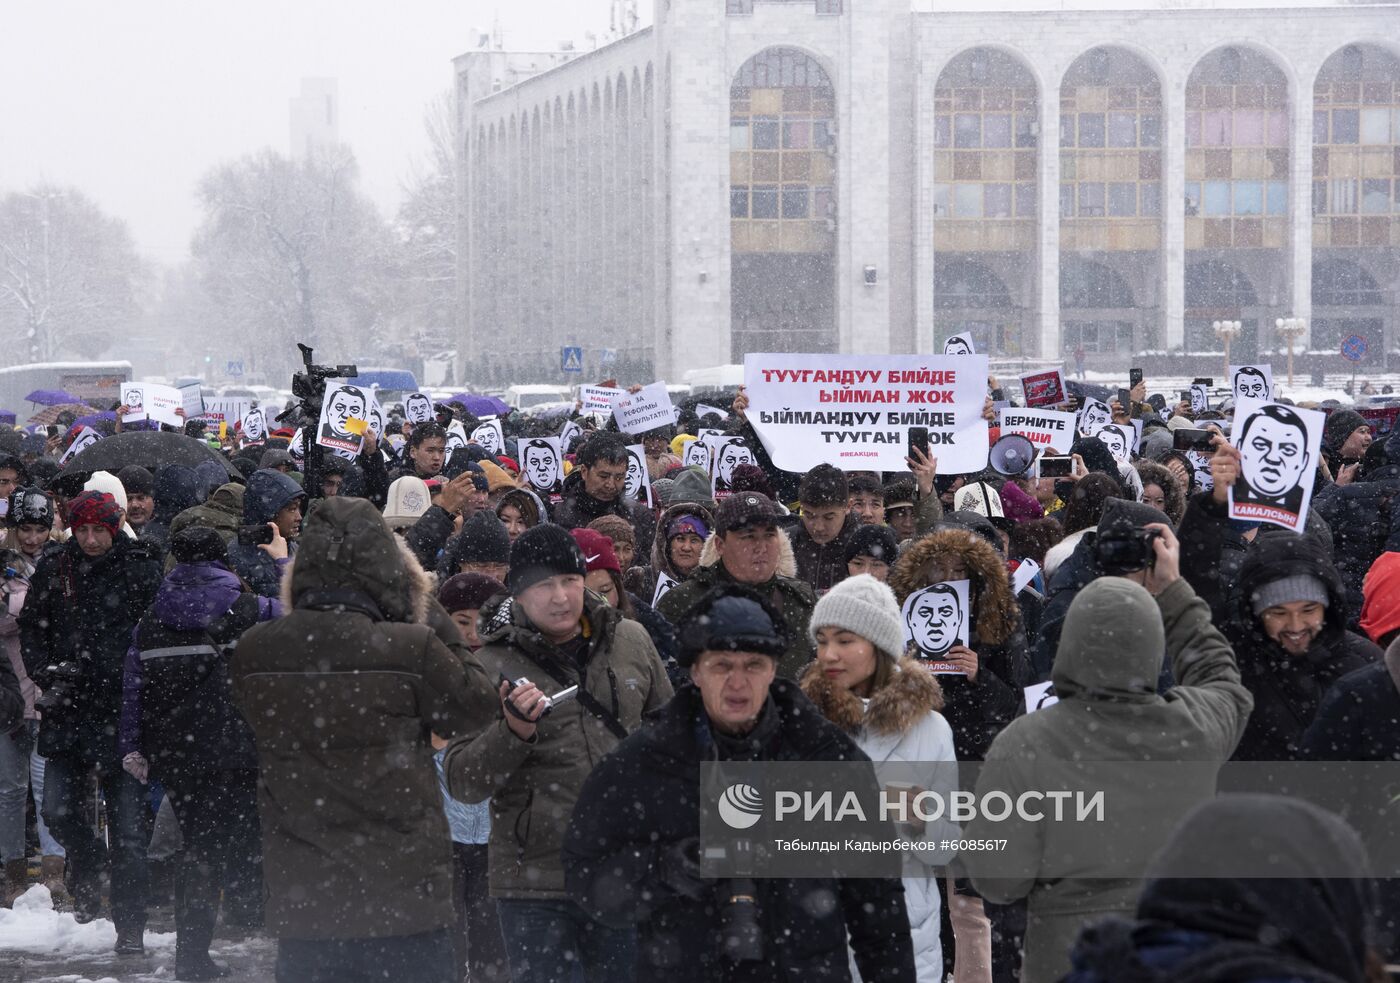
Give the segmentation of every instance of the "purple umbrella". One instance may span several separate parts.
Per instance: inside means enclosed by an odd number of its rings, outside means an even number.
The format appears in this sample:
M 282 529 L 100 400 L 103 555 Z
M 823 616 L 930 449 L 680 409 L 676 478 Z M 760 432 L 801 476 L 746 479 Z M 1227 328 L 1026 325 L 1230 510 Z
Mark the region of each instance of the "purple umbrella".
M 510 407 L 503 401 L 496 397 L 475 394 L 464 392 L 449 397 L 441 402 L 446 403 L 458 402 L 463 404 L 469 413 L 477 417 L 495 415 L 505 416 L 510 414 Z
M 116 411 L 107 411 L 79 417 L 75 421 L 76 424 L 91 426 L 103 421 L 116 421 Z
M 83 403 L 85 401 L 80 397 L 59 389 L 52 390 L 37 390 L 30 393 L 25 399 L 32 403 L 49 406 L 67 404 Z

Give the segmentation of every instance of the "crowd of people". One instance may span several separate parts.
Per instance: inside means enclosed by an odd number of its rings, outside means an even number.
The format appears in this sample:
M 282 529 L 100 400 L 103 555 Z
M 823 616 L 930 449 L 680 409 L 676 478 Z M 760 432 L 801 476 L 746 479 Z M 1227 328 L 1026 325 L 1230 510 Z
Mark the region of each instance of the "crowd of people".
M 702 762 L 837 761 L 906 764 L 1054 762 L 1400 761 L 1400 437 L 1377 434 L 1355 409 L 1332 409 L 1305 531 L 1230 519 L 1226 492 L 1241 474 L 1230 411 L 1164 405 L 1138 383 L 1113 418 L 1142 426 L 1137 452 L 1121 462 L 1098 436 L 1074 440 L 1072 475 L 945 473 L 917 446 L 899 473 L 776 469 L 749 421 L 743 390 L 719 413 L 683 404 L 675 423 L 638 436 L 580 412 L 558 491 L 533 489 L 519 463 L 528 440 L 560 434 L 561 418 L 503 418 L 504 447 L 450 441 L 481 423 L 461 403 L 436 406 L 436 420 L 410 425 L 398 405 L 350 458 L 296 445 L 287 429 L 250 442 L 192 421 L 166 442 L 205 445 L 196 466 L 138 458 L 100 471 L 57 462 L 75 433 L 0 430 L 0 500 L 6 501 L 0 672 L 0 846 L 7 906 L 38 882 L 82 923 L 110 916 L 121 956 L 140 956 L 149 911 L 173 896 L 177 980 L 227 976 L 209 950 L 220 924 L 276 938 L 278 981 L 819 981 L 1380 981 L 1400 953 L 1400 884 L 1370 879 L 1358 834 L 1339 816 L 1286 796 L 1178 796 L 1166 838 L 1135 843 L 1147 878 L 1127 878 L 1087 860 L 1078 877 L 1041 876 L 1042 858 L 1083 848 L 1084 829 L 1011 836 L 1016 879 L 925 862 L 894 878 L 708 878 L 699 845 Z M 966 582 L 966 632 L 932 661 L 912 638 L 904 603 L 930 585 Z M 1223 836 L 1262 866 L 1283 854 L 1297 863 L 1272 877 L 1172 878 L 1170 859 Z M 755 460 L 727 470 L 722 490 L 686 450 L 703 428 L 744 436 Z M 1182 427 L 1214 431 L 1209 453 L 1176 452 L 1171 434 Z M 628 444 L 644 445 L 647 494 L 628 497 Z M 1147 791 L 1118 790 L 1148 813 Z

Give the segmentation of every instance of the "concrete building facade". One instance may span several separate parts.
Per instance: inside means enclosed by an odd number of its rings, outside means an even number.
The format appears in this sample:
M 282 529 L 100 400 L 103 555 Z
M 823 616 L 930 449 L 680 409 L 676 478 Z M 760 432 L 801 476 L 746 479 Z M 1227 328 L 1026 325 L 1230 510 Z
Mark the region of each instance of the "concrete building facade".
M 1281 348 L 1274 319 L 1303 316 L 1311 328 L 1297 348 L 1333 352 L 1347 334 L 1365 334 L 1373 364 L 1400 356 L 1400 7 L 1322 2 L 1272 8 L 1247 0 L 1205 8 L 990 10 L 984 5 L 902 0 L 656 0 L 653 26 L 590 52 L 510 53 L 486 47 L 455 59 L 463 161 L 461 195 L 462 370 L 473 380 L 558 379 L 560 346 L 583 346 L 586 373 L 679 380 L 686 370 L 740 361 L 746 351 L 933 352 L 949 334 L 971 330 L 981 351 L 1047 362 L 1080 353 L 1089 364 L 1122 365 L 1135 356 L 1217 351 L 1213 320 L 1240 320 L 1239 358 L 1265 357 Z

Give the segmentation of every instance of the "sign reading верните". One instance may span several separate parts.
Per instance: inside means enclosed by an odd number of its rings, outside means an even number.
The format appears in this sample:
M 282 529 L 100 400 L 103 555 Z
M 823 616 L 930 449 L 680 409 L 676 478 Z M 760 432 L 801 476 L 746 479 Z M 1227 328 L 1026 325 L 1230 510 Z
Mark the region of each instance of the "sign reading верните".
M 801 473 L 822 462 L 849 470 L 905 470 L 909 427 L 928 429 L 930 454 L 938 459 L 940 474 L 969 473 L 987 466 L 988 430 L 982 415 L 988 376 L 988 361 L 985 355 L 934 356 L 930 355 L 893 356 L 762 353 L 745 356 L 745 381 L 749 405 L 746 413 L 776 466 Z

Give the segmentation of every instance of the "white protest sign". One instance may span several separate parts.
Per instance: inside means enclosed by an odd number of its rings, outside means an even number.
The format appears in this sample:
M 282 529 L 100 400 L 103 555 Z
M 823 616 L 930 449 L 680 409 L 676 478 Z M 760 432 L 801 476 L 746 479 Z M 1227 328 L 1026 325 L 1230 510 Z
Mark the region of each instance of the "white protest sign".
M 298 428 L 290 439 L 287 450 L 292 457 L 299 459 L 305 458 L 305 436 L 303 428 Z
M 1059 697 L 1055 694 L 1052 681 L 1045 682 L 1031 685 L 1024 688 L 1026 712 L 1031 713 L 1054 705 L 1059 702 Z
M 651 603 L 654 608 L 666 593 L 679 584 L 679 582 L 664 572 L 659 572 L 656 587 Z
M 1073 413 L 1045 410 L 1008 407 L 1000 411 L 999 422 L 1001 435 L 1018 434 L 1025 436 L 1043 453 L 1068 454 L 1076 436 L 1075 427 L 1075 417 Z
M 482 421 L 471 433 L 470 440 L 481 446 L 487 453 L 493 457 L 502 453 L 505 446 L 503 431 L 500 421 L 496 419 Z
M 216 424 L 222 422 L 232 425 L 245 417 L 252 408 L 251 399 L 225 398 L 220 397 L 205 401 L 203 412 L 199 415 L 200 419 Z
M 1111 423 L 1101 427 L 1095 435 L 1101 442 L 1105 444 L 1116 461 L 1121 462 L 1130 461 L 1132 454 L 1137 446 L 1137 428 L 1130 425 Z
M 346 451 L 358 456 L 362 450 L 364 435 L 368 431 L 370 400 L 365 390 L 342 380 L 329 380 L 327 384 L 317 428 L 316 443 L 333 450 Z
M 964 332 L 950 336 L 944 341 L 943 355 L 971 355 L 976 354 L 972 334 Z
M 560 492 L 564 478 L 563 455 L 560 437 L 534 437 L 521 439 L 519 448 L 521 472 L 530 486 L 542 494 L 551 495 Z
M 1272 369 L 1270 365 L 1235 365 L 1229 366 L 1233 398 L 1237 403 L 1243 399 L 1249 399 L 1266 401 L 1272 399 L 1273 389 Z
M 468 442 L 468 438 L 463 423 L 459 420 L 454 420 L 447 426 L 447 437 L 445 443 L 445 451 L 446 459 L 449 459 L 455 450 L 465 447 Z
M 183 391 L 170 386 L 155 384 L 121 384 L 121 399 L 130 409 L 122 418 L 123 423 L 146 419 L 176 427 L 182 427 L 184 422 L 176 411 L 183 407 Z
M 1208 411 L 1210 407 L 1209 388 L 1204 385 L 1192 385 L 1189 389 L 1192 414 L 1199 414 Z
M 260 444 L 265 441 L 267 434 L 267 426 L 264 411 L 260 408 L 251 410 L 242 417 L 240 424 L 244 446 Z
M 664 381 L 659 381 L 643 387 L 636 393 L 619 393 L 611 397 L 611 407 L 619 429 L 624 434 L 639 434 L 676 423 L 676 413 Z
M 564 423 L 560 435 L 560 444 L 562 452 L 566 455 L 571 452 L 574 444 L 583 434 L 583 428 L 576 422 L 571 420 Z
M 702 468 L 708 473 L 710 469 L 710 448 L 704 441 L 697 439 L 686 442 L 683 446 L 682 464 L 687 467 L 696 466 Z
M 368 390 L 369 404 L 368 428 L 377 441 L 383 436 L 385 417 L 383 410 L 377 398 L 376 390 Z
M 1266 522 L 1296 531 L 1304 529 L 1309 508 L 1326 417 L 1322 412 L 1256 400 L 1245 400 L 1237 404 L 1235 414 L 1236 445 L 1240 453 L 1240 476 L 1228 491 L 1229 515 L 1232 519 Z
M 185 420 L 192 420 L 202 415 L 204 411 L 204 405 L 201 384 L 193 383 L 179 388 L 182 400 L 181 406 L 184 411 Z M 183 426 L 183 422 L 177 425 Z
M 1198 487 L 1202 490 L 1208 491 L 1213 490 L 1213 477 L 1210 466 L 1211 455 L 1193 451 L 1188 451 L 1184 454 L 1191 463 Z
M 421 392 L 408 393 L 404 400 L 405 419 L 409 424 L 418 425 L 434 421 L 436 417 L 433 400 L 428 394 Z
M 83 426 L 78 432 L 70 445 L 58 462 L 60 467 L 66 465 L 69 460 L 85 449 L 103 438 L 103 434 L 87 426 Z
M 1086 436 L 1095 436 L 1103 427 L 1112 423 L 1112 412 L 1110 407 L 1102 401 L 1088 396 L 1084 401 L 1079 411 L 1078 430 Z
M 722 436 L 705 438 L 704 443 L 709 447 L 711 464 L 712 494 L 717 500 L 731 494 L 734 469 L 743 464 L 757 464 L 756 460 L 747 438 L 737 435 Z
M 982 417 L 988 367 L 987 356 L 901 356 L 762 353 L 745 356 L 745 378 L 750 404 L 746 414 L 776 467 L 802 473 L 823 462 L 848 470 L 905 471 L 909 427 L 927 427 L 931 454 L 938 458 L 940 474 L 962 474 L 984 469 L 988 456 L 988 424 Z
M 628 461 L 624 494 L 626 498 L 643 503 L 648 507 L 652 507 L 652 496 L 644 445 L 627 445 Z
M 713 413 L 723 419 L 729 415 L 728 411 L 712 405 L 701 403 L 697 403 L 695 409 L 697 416 L 702 418 Z
M 968 644 L 971 613 L 969 609 L 969 580 L 960 580 L 932 584 L 907 596 L 902 609 L 906 639 L 917 650 L 916 656 L 932 673 L 965 675 L 964 671 L 948 660 L 947 655 L 951 647 Z
M 1017 595 L 1031 584 L 1035 577 L 1041 570 L 1040 565 L 1033 559 L 1028 557 L 1020 561 L 1012 577 L 1012 589 L 1013 595 Z
M 611 414 L 613 410 L 612 403 L 613 397 L 625 394 L 625 390 L 613 387 L 594 386 L 586 385 L 579 388 L 579 399 L 582 405 L 581 411 L 585 413 L 598 413 L 606 417 Z

